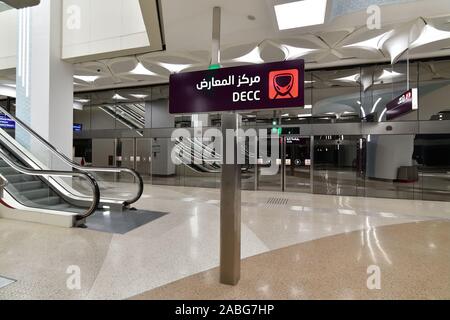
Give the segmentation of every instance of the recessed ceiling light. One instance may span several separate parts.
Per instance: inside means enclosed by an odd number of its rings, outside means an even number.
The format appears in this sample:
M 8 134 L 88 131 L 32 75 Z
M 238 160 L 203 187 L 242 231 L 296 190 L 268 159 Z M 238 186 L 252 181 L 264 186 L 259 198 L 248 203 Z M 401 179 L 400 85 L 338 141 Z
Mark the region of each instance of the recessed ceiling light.
M 95 82 L 99 77 L 100 79 L 100 76 L 86 76 L 78 75 L 74 75 L 74 79 L 75 78 L 79 80 L 81 80 L 85 82 L 91 83 Z
M 312 109 L 312 105 L 305 105 L 305 107 L 303 108 L 308 109 Z
M 172 73 L 178 73 L 183 70 L 193 65 L 191 64 L 176 64 L 159 62 L 158 65 L 159 65 L 168 70 Z
M 298 115 L 299 119 L 301 117 L 310 117 L 313 115 L 311 114 L 300 114 Z
M 317 51 L 317 49 L 304 48 L 300 47 L 296 47 L 287 45 L 283 45 L 283 48 L 287 51 L 286 54 L 286 59 L 293 59 L 309 54 L 309 53 Z
M 410 46 L 411 49 L 414 48 L 430 43 L 442 40 L 449 39 L 450 39 L 450 32 L 437 29 L 427 24 L 423 29 L 420 35 Z
M 112 98 L 115 100 L 128 100 L 128 99 L 116 93 Z
M 140 62 L 139 62 L 134 69 L 130 71 L 131 74 L 144 75 L 153 76 L 157 76 L 159 75 L 151 71 L 144 67 L 144 65 Z
M 232 59 L 232 61 L 239 62 L 248 63 L 252 63 L 257 64 L 266 62 L 261 58 L 260 54 L 260 50 L 259 47 L 255 47 L 253 50 L 246 54 L 242 56 L 235 59 Z
M 289 117 L 289 113 L 287 113 L 282 115 L 280 116 L 282 117 Z
M 280 30 L 284 30 L 309 26 L 323 24 L 325 20 L 327 0 L 304 0 L 302 1 L 298 1 L 276 5 L 274 7 L 279 29 Z

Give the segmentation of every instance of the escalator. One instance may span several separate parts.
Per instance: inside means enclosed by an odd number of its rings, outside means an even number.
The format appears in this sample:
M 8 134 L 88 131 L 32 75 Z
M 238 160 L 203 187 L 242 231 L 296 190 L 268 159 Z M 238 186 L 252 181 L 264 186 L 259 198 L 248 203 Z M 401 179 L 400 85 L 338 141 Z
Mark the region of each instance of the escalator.
M 2 200 L 2 204 L 9 208 L 35 212 L 55 214 L 68 214 L 74 216 L 76 221 L 82 221 L 87 217 L 91 215 L 99 208 L 109 208 L 122 211 L 130 209 L 131 205 L 140 199 L 143 192 L 143 181 L 141 176 L 135 171 L 131 169 L 110 167 L 106 168 L 92 167 L 86 167 L 76 163 L 55 148 L 25 124 L 0 107 L 0 115 L 14 122 L 14 126 L 0 130 L 0 174 L 7 184 Z
M 74 225 L 82 224 L 86 218 L 93 214 L 97 210 L 100 198 L 100 192 L 97 184 L 95 180 L 91 175 L 80 172 L 36 170 L 28 167 L 25 162 L 16 155 L 4 145 L 3 141 L 0 141 L 0 174 L 3 180 L 6 184 L 4 189 L 3 204 L 11 208 L 23 209 L 27 211 L 68 214 L 74 216 Z M 62 177 L 69 177 L 72 179 L 84 179 L 91 187 L 91 194 L 72 198 L 57 190 L 51 179 L 57 179 Z
M 138 104 L 126 104 L 122 105 L 116 105 L 112 106 L 110 105 L 106 105 L 99 108 L 116 120 L 120 122 L 127 127 L 131 129 L 143 129 L 145 126 L 145 109 L 142 105 Z
M 216 164 L 220 161 L 220 156 L 216 154 L 208 148 L 202 143 L 195 142 L 190 139 L 187 139 L 187 143 L 180 139 L 175 141 L 175 154 L 179 162 L 191 170 L 198 173 L 214 173 L 212 174 L 220 173 L 221 171 L 220 165 Z M 201 151 L 196 150 L 200 148 Z

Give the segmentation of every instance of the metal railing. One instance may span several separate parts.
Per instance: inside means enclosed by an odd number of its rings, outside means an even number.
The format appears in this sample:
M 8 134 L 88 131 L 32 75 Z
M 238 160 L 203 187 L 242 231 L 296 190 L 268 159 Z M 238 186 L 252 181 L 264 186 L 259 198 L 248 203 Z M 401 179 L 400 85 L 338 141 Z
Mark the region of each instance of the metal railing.
M 10 157 L 1 147 L 0 150 L 0 157 L 11 167 L 15 170 L 23 174 L 31 176 L 48 177 L 76 177 L 84 179 L 88 181 L 91 187 L 93 196 L 91 204 L 84 214 L 75 215 L 77 220 L 82 220 L 92 215 L 97 209 L 100 202 L 100 192 L 99 187 L 96 181 L 92 175 L 88 173 L 82 172 L 63 171 L 49 170 L 41 170 L 31 169 L 23 166 L 17 163 L 13 160 Z M 6 179 L 1 179 L 6 181 L 6 183 L 2 186 L 5 187 L 7 183 Z
M 4 114 L 12 120 L 19 124 L 23 127 L 37 139 L 47 147 L 54 152 L 55 155 L 61 160 L 70 166 L 80 171 L 85 172 L 92 172 L 115 173 L 129 173 L 134 177 L 137 182 L 138 186 L 138 190 L 134 197 L 130 199 L 124 200 L 124 206 L 130 205 L 138 201 L 142 195 L 144 186 L 143 180 L 141 176 L 138 172 L 133 169 L 128 168 L 106 167 L 85 167 L 78 164 L 73 161 L 64 154 L 58 150 L 45 139 L 43 138 L 26 124 L 9 113 L 2 107 L 0 105 L 0 112 Z

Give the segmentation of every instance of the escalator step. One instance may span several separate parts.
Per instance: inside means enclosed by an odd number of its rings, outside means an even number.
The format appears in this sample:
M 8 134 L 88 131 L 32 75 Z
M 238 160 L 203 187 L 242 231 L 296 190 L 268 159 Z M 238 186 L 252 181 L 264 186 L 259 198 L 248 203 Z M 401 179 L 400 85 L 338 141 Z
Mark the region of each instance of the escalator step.
M 52 196 L 54 196 L 54 193 L 48 188 L 40 188 L 42 189 L 37 189 L 25 191 L 23 191 L 19 194 L 23 197 L 29 200 L 41 199 L 46 198 Z
M 17 174 L 17 171 L 14 169 L 10 167 L 0 167 L 0 173 L 6 177 L 8 175 L 12 175 Z
M 60 204 L 61 204 L 61 200 L 59 197 L 53 196 L 55 197 L 47 197 L 40 199 L 36 199 L 30 202 L 43 206 L 54 206 Z
M 70 208 L 70 205 L 66 203 L 61 203 L 63 204 L 53 205 L 55 206 L 50 206 L 49 209 L 59 211 L 66 211 L 66 209 Z
M 15 174 L 11 175 L 5 175 L 5 178 L 11 183 L 21 182 L 25 182 L 36 181 L 36 178 L 32 176 L 21 174 Z
M 19 191 L 25 191 L 29 190 L 40 189 L 45 186 L 41 181 L 29 181 L 27 182 L 22 182 L 10 183 Z
M 85 208 L 81 208 L 72 206 L 68 206 L 67 209 L 63 210 L 59 210 L 59 211 L 70 212 L 81 214 L 87 211 L 86 210 Z M 51 209 L 53 209 L 52 207 Z
M 0 168 L 2 168 L 9 167 L 9 166 L 5 161 L 0 159 Z

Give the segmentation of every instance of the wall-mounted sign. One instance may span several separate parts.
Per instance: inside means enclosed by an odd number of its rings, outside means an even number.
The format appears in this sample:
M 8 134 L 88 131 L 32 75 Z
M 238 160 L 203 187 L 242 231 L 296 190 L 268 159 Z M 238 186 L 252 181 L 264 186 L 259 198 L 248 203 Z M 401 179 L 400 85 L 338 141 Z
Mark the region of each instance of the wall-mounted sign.
M 418 109 L 418 91 L 416 87 L 407 91 L 400 96 L 390 102 L 386 106 L 387 110 L 386 115 L 386 119 L 389 121 L 399 117 L 406 114 L 410 112 Z
M 176 114 L 183 113 L 203 113 L 238 110 L 252 110 L 304 107 L 304 60 L 293 60 L 281 62 L 243 66 L 193 72 L 174 74 L 170 76 L 170 113 Z
M 74 123 L 73 126 L 73 131 L 76 132 L 81 132 L 82 130 L 82 124 Z
M 10 118 L 5 115 L 1 114 L 0 117 L 0 128 L 3 129 L 15 129 L 15 121 L 11 120 Z

